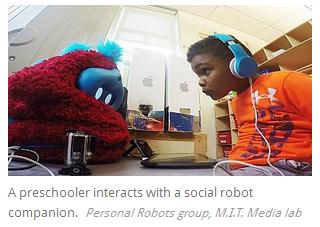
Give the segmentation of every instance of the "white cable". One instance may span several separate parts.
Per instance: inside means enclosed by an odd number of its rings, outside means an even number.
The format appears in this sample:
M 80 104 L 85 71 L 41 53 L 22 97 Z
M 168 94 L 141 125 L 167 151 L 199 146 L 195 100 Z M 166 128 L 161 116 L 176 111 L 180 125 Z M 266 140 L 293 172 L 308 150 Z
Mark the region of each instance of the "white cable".
M 252 79 L 250 76 L 249 80 L 250 86 L 251 100 L 255 115 L 255 127 L 257 131 L 264 140 L 266 142 L 268 149 L 268 155 L 267 159 L 268 165 L 278 172 L 282 176 L 284 176 L 284 174 L 277 168 L 271 164 L 270 160 L 271 152 L 271 148 L 269 143 L 265 136 L 263 134 L 258 127 L 257 122 L 258 120 L 256 107 L 253 98 L 253 92 Z
M 45 169 L 51 176 L 55 176 L 53 172 L 45 166 L 36 161 L 33 160 L 26 157 L 21 156 L 17 155 L 9 155 L 8 157 L 16 158 L 18 159 L 22 159 L 28 161 L 37 165 Z
M 20 149 L 20 147 L 18 146 L 11 146 L 7 148 L 10 150 L 13 149 Z
M 12 159 L 12 155 L 16 154 L 15 153 L 15 151 L 11 151 L 13 152 L 9 155 L 8 166 L 9 166 L 13 158 Z
M 248 166 L 249 167 L 257 168 L 258 169 L 268 172 L 269 175 L 272 175 L 272 172 L 269 170 L 263 167 L 254 165 L 252 164 L 241 161 L 233 160 L 225 160 L 223 161 L 219 161 L 214 167 L 213 171 L 213 175 L 216 176 L 215 173 L 217 168 L 220 164 L 227 163 L 235 163 Z
M 277 168 L 271 164 L 270 159 L 271 153 L 271 149 L 270 145 L 268 141 L 259 129 L 257 123 L 257 112 L 255 104 L 253 98 L 253 94 L 252 79 L 250 76 L 249 80 L 250 88 L 251 102 L 254 110 L 255 120 L 255 128 L 256 130 L 264 140 L 266 142 L 268 149 L 268 154 L 267 161 L 268 165 L 274 169 L 282 176 L 284 176 L 284 174 Z M 269 173 L 270 177 L 271 176 L 273 175 L 271 171 L 266 168 L 259 166 L 258 166 L 241 161 L 233 160 L 224 160 L 226 161 L 221 161 L 216 164 L 213 169 L 213 175 L 216 176 L 215 172 L 216 172 L 217 167 L 224 163 L 236 163 L 262 170 L 263 170 Z
M 9 148 L 8 146 L 8 151 L 13 150 L 11 154 L 10 152 L 10 155 L 14 155 L 15 154 L 15 150 L 19 150 L 21 148 L 18 146 L 10 146 Z M 8 161 L 8 166 L 9 166 L 12 160 L 12 157 L 10 157 Z
M 40 159 L 40 158 L 37 152 L 34 151 L 29 149 L 21 148 L 18 146 L 10 146 L 9 148 L 8 146 L 8 151 L 13 150 L 11 154 L 10 152 L 10 155 L 14 155 L 16 151 L 20 151 L 29 152 L 33 153 L 37 158 L 36 162 L 37 160 L 37 163 Z M 13 158 L 11 156 L 8 161 L 8 166 L 9 166 Z

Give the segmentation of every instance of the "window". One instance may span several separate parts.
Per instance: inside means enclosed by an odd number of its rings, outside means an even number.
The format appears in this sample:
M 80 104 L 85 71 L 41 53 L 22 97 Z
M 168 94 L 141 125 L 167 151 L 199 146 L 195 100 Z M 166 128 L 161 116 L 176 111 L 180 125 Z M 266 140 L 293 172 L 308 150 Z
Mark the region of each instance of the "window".
M 140 43 L 147 45 L 152 45 L 172 49 L 176 49 L 176 20 L 175 15 L 168 14 L 151 10 L 144 9 L 132 7 L 125 7 L 124 11 L 120 20 L 119 26 L 116 31 L 115 39 L 125 41 Z

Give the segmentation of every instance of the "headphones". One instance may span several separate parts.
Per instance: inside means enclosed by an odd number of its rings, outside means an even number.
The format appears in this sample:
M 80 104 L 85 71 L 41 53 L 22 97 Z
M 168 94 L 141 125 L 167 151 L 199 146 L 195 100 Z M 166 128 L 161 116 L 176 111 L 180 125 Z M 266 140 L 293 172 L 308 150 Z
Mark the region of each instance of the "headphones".
M 249 56 L 246 52 L 241 46 L 240 44 L 235 44 L 235 39 L 228 35 L 224 34 L 220 34 L 216 33 L 216 34 L 211 35 L 211 37 L 218 39 L 228 46 L 228 47 L 231 51 L 233 53 L 234 57 L 230 62 L 229 67 L 231 72 L 235 77 L 242 78 L 248 78 L 257 75 L 258 66 L 255 59 Z

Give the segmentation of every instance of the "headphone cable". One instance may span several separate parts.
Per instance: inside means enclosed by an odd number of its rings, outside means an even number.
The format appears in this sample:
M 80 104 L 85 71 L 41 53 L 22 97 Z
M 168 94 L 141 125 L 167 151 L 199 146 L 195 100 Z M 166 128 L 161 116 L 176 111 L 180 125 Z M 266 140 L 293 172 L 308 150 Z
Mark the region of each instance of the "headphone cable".
M 258 119 L 257 112 L 254 99 L 253 92 L 252 79 L 250 76 L 249 81 L 250 86 L 251 100 L 254 111 L 255 117 L 255 128 L 256 130 L 260 135 L 266 143 L 268 148 L 268 152 L 267 161 L 268 165 L 278 172 L 281 176 L 285 176 L 284 175 L 279 169 L 272 165 L 270 161 L 271 153 L 271 147 L 268 140 L 267 139 L 263 134 L 258 127 Z

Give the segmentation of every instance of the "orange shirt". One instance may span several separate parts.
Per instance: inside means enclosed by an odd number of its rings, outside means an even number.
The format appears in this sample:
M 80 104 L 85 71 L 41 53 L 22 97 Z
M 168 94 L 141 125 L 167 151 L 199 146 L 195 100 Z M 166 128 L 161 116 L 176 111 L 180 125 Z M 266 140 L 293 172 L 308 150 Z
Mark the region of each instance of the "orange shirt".
M 305 161 L 311 163 L 312 157 L 312 81 L 311 77 L 301 73 L 293 72 L 274 72 L 259 76 L 253 83 L 253 95 L 258 115 L 258 126 L 271 145 L 271 163 L 283 159 L 290 159 L 298 161 Z M 250 87 L 237 95 L 233 100 L 233 107 L 235 115 L 240 127 L 238 143 L 233 148 L 229 155 L 229 160 L 238 160 L 257 165 L 267 165 L 268 148 L 265 142 L 255 129 L 254 122 L 254 112 L 250 96 Z M 234 169 L 240 167 L 239 165 L 233 165 Z

